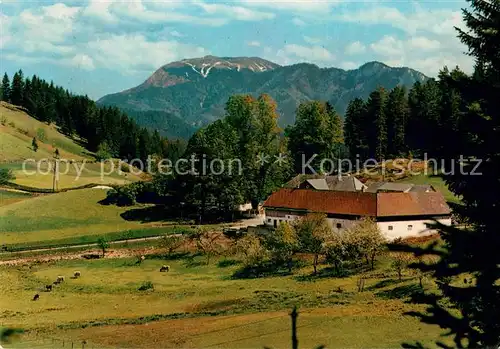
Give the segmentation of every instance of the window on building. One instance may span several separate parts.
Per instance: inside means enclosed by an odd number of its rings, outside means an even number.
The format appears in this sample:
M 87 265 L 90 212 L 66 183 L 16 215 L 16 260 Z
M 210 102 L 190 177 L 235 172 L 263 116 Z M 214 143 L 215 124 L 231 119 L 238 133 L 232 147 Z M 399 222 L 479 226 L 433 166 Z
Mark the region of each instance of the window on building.
M 391 231 L 393 230 L 393 226 L 391 224 L 389 227 L 388 225 L 388 230 Z
M 336 226 L 337 229 L 341 229 L 342 228 L 342 224 L 341 223 L 337 223 Z
M 413 229 L 413 225 L 408 225 L 408 231 L 411 231 Z
M 274 220 L 274 226 L 276 229 L 277 225 L 277 220 Z
M 268 218 L 268 219 L 269 224 L 272 220 L 271 218 Z

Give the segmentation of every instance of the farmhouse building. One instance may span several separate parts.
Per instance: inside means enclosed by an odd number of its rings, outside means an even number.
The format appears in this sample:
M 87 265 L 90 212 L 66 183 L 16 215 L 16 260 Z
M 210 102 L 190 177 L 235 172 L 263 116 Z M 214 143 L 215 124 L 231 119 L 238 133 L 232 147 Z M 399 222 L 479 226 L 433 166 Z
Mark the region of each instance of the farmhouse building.
M 402 188 L 386 187 L 385 190 L 380 188 L 369 191 L 364 187 L 360 190 L 353 191 L 325 190 L 302 188 L 302 184 L 295 188 L 285 187 L 272 194 L 264 203 L 265 219 L 265 226 L 276 227 L 281 221 L 292 221 L 309 213 L 325 213 L 333 231 L 340 231 L 352 227 L 359 218 L 370 217 L 376 221 L 382 233 L 389 239 L 419 235 L 423 233 L 433 233 L 426 225 L 436 220 L 442 224 L 451 225 L 451 213 L 450 209 L 441 193 L 436 191 L 431 187 L 419 186 L 415 189 L 412 185 Z

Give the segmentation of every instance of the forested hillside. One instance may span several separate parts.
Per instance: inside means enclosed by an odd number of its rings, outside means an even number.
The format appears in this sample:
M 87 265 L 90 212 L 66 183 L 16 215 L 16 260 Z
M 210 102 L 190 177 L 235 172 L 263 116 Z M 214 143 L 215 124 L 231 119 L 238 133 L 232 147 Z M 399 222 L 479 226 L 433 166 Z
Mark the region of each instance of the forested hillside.
M 162 154 L 166 146 L 166 140 L 155 130 L 151 131 L 139 125 L 116 107 L 107 107 L 99 106 L 86 96 L 76 95 L 61 87 L 48 82 L 36 76 L 30 77 L 24 77 L 21 69 L 13 75 L 11 84 L 8 74 L 3 75 L 1 90 L 1 100 L 24 108 L 32 116 L 38 120 L 47 124 L 55 123 L 62 133 L 70 137 L 78 137 L 88 150 L 97 153 L 99 158 L 118 157 L 125 159 L 137 158 L 146 159 L 149 154 Z

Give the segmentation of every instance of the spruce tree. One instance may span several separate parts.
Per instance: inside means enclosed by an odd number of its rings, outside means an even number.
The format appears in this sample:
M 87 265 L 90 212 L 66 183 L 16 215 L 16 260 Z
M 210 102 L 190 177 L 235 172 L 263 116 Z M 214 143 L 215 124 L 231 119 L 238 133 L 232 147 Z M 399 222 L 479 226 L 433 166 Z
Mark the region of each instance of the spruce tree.
M 19 70 L 19 71 L 15 73 L 13 77 L 10 95 L 10 99 L 12 104 L 22 106 L 23 104 L 24 81 L 24 78 L 22 70 Z
M 441 236 L 445 243 L 439 250 L 432 247 L 415 252 L 434 254 L 440 256 L 439 262 L 432 266 L 416 265 L 425 271 L 431 269 L 438 282 L 440 293 L 429 295 L 423 299 L 430 305 L 427 314 L 418 314 L 424 322 L 435 324 L 447 330 L 448 335 L 453 336 L 454 345 L 439 344 L 444 348 L 480 348 L 497 349 L 500 345 L 500 224 L 498 218 L 500 214 L 500 99 L 500 30 L 500 4 L 498 0 L 492 1 L 476 0 L 470 2 L 471 10 L 463 10 L 466 29 L 458 29 L 459 37 L 469 48 L 469 54 L 476 59 L 476 68 L 472 77 L 459 80 L 456 84 L 464 101 L 463 114 L 465 128 L 451 139 L 446 149 L 455 166 L 455 171 L 444 177 L 451 191 L 462 198 L 463 205 L 454 206 L 454 212 L 462 217 L 467 223 L 466 228 L 460 228 L 437 225 L 441 230 Z M 460 160 L 460 156 L 477 160 L 464 162 Z M 422 348 L 421 344 L 412 346 Z
M 32 148 L 34 152 L 37 152 L 38 148 L 39 148 L 38 143 L 36 137 L 33 137 L 32 142 Z
M 1 96 L 1 100 L 6 102 L 10 102 L 10 81 L 8 76 L 5 72 L 2 80 L 2 84 L 1 88 L 2 92 Z
M 368 138 L 370 150 L 370 155 L 375 157 L 379 161 L 386 157 L 387 149 L 387 133 L 386 106 L 386 91 L 382 88 L 378 88 L 370 94 L 367 104 L 367 119 L 372 123 L 369 132 L 369 138 Z
M 355 98 L 349 102 L 346 112 L 344 127 L 345 143 L 348 148 L 350 155 L 353 160 L 358 154 L 362 160 L 368 156 L 368 141 L 367 137 L 368 133 L 368 129 L 366 126 L 366 104 L 361 98 Z
M 406 151 L 405 136 L 406 128 L 406 124 L 408 117 L 408 106 L 405 87 L 397 86 L 389 94 L 386 108 L 388 139 L 388 153 L 392 156 L 398 156 L 403 155 Z

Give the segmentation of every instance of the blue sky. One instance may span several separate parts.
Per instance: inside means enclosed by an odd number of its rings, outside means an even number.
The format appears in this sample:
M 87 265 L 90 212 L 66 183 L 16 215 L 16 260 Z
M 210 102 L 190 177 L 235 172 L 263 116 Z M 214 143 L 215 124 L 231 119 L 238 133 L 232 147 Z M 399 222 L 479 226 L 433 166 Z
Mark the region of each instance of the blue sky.
M 434 77 L 445 64 L 453 68 L 456 64 L 469 73 L 473 64 L 471 58 L 464 55 L 465 48 L 456 38 L 454 26 L 464 27 L 460 9 L 467 6 L 466 1 L 386 1 L 246 0 L 220 1 L 196 0 L 145 0 L 29 1 L 3 0 L 0 6 L 0 28 L 1 70 L 11 75 L 20 68 L 28 75 L 36 74 L 78 93 L 83 93 L 95 98 L 138 85 L 159 67 L 175 60 L 211 55 L 222 56 L 259 56 L 283 65 L 301 62 L 311 62 L 322 67 L 355 68 L 368 61 L 378 60 L 392 66 L 408 66 Z

